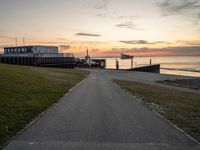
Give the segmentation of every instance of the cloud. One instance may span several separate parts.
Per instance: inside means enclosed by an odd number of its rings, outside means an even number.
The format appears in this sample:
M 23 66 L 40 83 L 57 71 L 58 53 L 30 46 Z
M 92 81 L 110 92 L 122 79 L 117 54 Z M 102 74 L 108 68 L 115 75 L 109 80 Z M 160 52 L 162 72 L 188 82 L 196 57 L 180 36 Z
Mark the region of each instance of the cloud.
M 95 48 L 90 51 L 93 53 L 101 51 L 100 50 Z
M 132 13 L 127 14 L 127 13 L 126 11 L 123 15 L 122 13 L 124 12 L 120 12 L 118 9 L 115 9 L 112 7 L 109 8 L 111 1 L 109 0 L 91 0 L 87 3 L 87 7 L 91 8 L 97 13 L 92 13 L 93 16 L 106 18 L 115 19 L 129 19 L 129 20 L 134 18 L 134 20 L 137 16 L 132 14 Z
M 185 46 L 181 47 L 171 47 L 165 48 L 162 50 L 166 51 L 178 53 L 184 53 L 189 54 L 198 53 L 199 56 L 200 54 L 200 46 Z
M 61 45 L 59 46 L 61 51 L 64 51 L 70 49 L 71 46 L 69 45 Z
M 143 30 L 145 29 L 141 29 L 136 26 L 138 25 L 136 25 L 131 22 L 127 22 L 123 23 L 114 25 L 119 28 L 122 28 L 134 30 Z
M 100 10 L 108 8 L 107 7 L 109 2 L 107 1 L 109 0 L 94 0 L 96 1 L 92 0 L 87 4 L 94 9 Z
M 125 44 L 156 44 L 165 43 L 165 41 L 157 41 L 151 42 L 144 40 L 129 40 L 125 41 L 118 41 Z
M 94 16 L 100 17 L 114 19 L 127 19 L 131 20 L 137 18 L 137 16 L 135 15 L 120 15 L 115 13 L 117 12 L 102 12 L 97 14 Z
M 15 37 L 9 36 L 0 35 L 0 38 L 3 39 L 15 39 Z
M 123 20 L 132 20 L 137 18 L 138 16 L 134 15 L 132 11 L 128 13 L 127 12 L 123 12 L 122 10 L 122 12 L 117 9 L 115 9 L 112 7 L 109 8 L 111 1 L 109 0 L 91 0 L 88 4 L 87 2 L 87 7 L 88 5 L 90 9 L 91 8 L 96 12 L 91 13 L 92 16 L 106 18 L 110 19 Z
M 152 52 L 152 51 L 155 52 L 159 51 L 159 49 L 152 49 L 145 47 L 141 48 L 119 48 L 119 49 L 117 48 L 113 48 L 112 51 L 113 51 L 117 52 L 115 51 L 122 52 L 123 51 L 125 53 L 130 53 L 134 52 L 135 53 L 136 52 L 137 53 Z
M 176 43 L 181 44 L 192 46 L 200 46 L 200 40 L 186 41 L 182 40 L 178 40 L 177 42 L 176 40 Z
M 163 16 L 176 15 L 180 15 L 180 13 L 187 14 L 187 15 L 192 13 L 193 15 L 193 13 L 197 14 L 197 17 L 200 10 L 200 5 L 199 0 L 165 0 L 163 2 L 159 3 L 158 2 L 158 7 L 162 10 Z
M 60 38 L 55 38 L 60 41 L 65 41 L 66 39 L 67 38 L 58 37 Z
M 111 50 L 104 52 L 107 54 L 114 54 L 118 53 L 119 55 L 123 50 L 123 53 L 130 53 L 134 55 L 141 56 L 146 56 L 150 55 L 155 56 L 164 56 L 168 55 L 178 56 L 200 56 L 200 46 L 182 46 L 178 47 L 174 47 L 156 48 L 150 48 L 146 47 L 140 48 L 114 48 Z
M 53 45 L 51 44 L 56 45 L 61 44 L 65 44 L 66 42 L 52 41 L 33 41 L 29 40 L 26 42 L 34 44 L 44 44 L 47 45 L 45 44 Z
M 100 37 L 102 35 L 97 34 L 85 33 L 78 33 L 75 35 L 80 36 L 87 36 L 96 37 Z

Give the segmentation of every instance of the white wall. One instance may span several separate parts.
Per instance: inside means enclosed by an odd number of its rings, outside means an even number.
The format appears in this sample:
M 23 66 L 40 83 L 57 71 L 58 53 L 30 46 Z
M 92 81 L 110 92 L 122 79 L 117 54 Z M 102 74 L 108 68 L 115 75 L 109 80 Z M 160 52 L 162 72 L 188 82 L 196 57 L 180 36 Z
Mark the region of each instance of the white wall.
M 58 53 L 58 47 L 50 46 L 33 46 L 32 50 L 34 54 L 35 53 Z

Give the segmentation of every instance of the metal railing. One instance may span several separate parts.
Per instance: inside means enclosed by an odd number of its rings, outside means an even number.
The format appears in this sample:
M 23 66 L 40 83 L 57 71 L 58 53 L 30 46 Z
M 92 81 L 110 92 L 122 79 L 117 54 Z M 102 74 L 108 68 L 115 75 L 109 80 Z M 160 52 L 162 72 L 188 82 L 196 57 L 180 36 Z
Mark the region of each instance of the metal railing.
M 65 57 L 63 58 L 70 57 L 74 57 L 74 54 L 72 53 L 21 53 L 17 54 L 0 54 L 0 57 L 36 57 L 40 58 L 53 57 L 63 57 L 61 58 Z

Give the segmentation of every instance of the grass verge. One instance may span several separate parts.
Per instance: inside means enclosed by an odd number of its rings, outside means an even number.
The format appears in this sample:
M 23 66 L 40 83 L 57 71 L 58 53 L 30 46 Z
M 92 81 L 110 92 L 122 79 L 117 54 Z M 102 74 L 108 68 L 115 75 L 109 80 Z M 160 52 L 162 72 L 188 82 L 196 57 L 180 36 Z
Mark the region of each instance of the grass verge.
M 147 105 L 153 107 L 153 109 L 172 122 L 199 141 L 200 141 L 200 95 L 198 94 L 189 93 L 183 92 L 177 90 L 171 89 L 155 86 L 143 84 L 135 82 L 126 81 L 122 80 L 112 80 L 121 87 L 129 92 L 133 95 L 138 97 Z
M 4 144 L 18 132 L 22 129 L 32 120 L 43 111 L 45 110 L 54 103 L 58 101 L 59 98 L 63 96 L 66 92 L 80 81 L 87 76 L 88 72 L 86 71 L 67 69 L 40 68 L 29 67 L 9 65 L 0 64 L 0 147 Z

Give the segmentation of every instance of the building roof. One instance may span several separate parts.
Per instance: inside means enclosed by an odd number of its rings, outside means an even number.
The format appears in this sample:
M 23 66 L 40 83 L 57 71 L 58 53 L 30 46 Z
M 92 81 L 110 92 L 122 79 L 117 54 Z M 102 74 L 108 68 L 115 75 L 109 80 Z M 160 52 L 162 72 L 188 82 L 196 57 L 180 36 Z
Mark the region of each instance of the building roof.
M 52 46 L 38 45 L 27 45 L 25 46 L 15 46 L 3 47 L 6 48 L 16 48 L 29 47 L 50 47 L 59 48 L 56 46 Z

